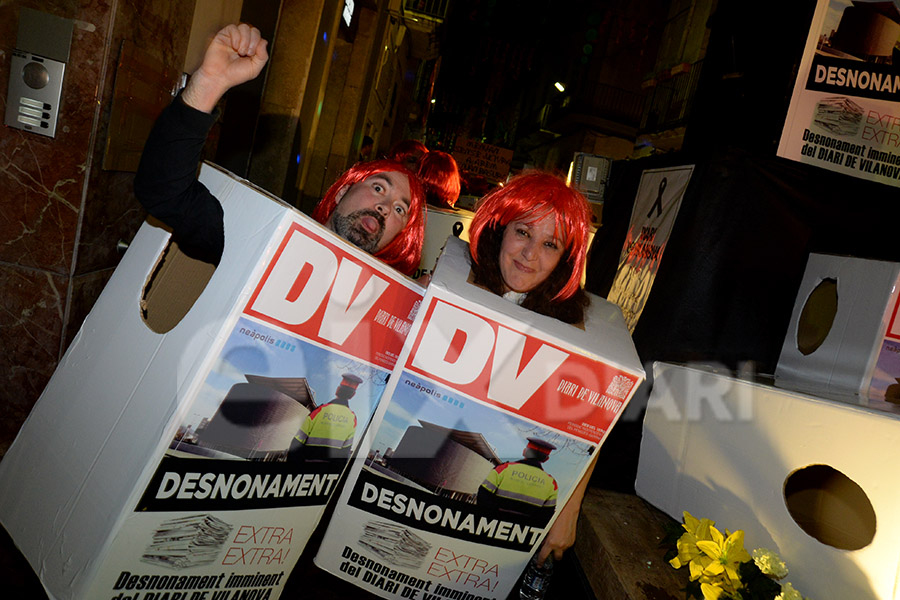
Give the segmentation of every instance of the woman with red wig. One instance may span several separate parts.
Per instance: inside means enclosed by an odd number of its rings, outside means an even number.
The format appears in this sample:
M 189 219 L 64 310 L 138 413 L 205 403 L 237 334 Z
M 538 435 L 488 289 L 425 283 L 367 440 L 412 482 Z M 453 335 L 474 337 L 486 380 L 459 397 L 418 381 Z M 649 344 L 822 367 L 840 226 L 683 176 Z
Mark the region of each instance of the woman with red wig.
M 580 285 L 581 276 L 585 265 L 591 212 L 583 196 L 554 175 L 542 172 L 530 172 L 511 179 L 506 185 L 491 192 L 480 201 L 469 230 L 471 262 L 475 282 L 525 308 L 573 324 L 582 322 L 589 300 Z M 540 566 L 551 552 L 556 560 L 561 559 L 563 552 L 574 544 L 577 521 L 581 504 L 596 460 L 596 455 L 548 533 L 537 556 Z
M 570 323 L 581 323 L 588 300 L 580 285 L 581 276 L 585 266 L 591 212 L 583 196 L 554 175 L 541 172 L 530 172 L 514 178 L 504 186 L 489 193 L 478 204 L 469 232 L 472 267 L 476 283 L 533 311 Z
M 427 203 L 442 208 L 453 208 L 459 196 L 461 188 L 461 181 L 458 167 L 456 161 L 450 154 L 440 151 L 429 151 L 420 159 L 417 174 L 425 191 Z

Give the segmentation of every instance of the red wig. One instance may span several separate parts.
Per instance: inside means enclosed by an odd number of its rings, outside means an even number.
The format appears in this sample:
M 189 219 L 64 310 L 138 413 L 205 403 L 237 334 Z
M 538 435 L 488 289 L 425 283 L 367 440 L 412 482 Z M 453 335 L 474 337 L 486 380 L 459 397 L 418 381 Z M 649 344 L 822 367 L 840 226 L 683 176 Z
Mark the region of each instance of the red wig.
M 312 218 L 322 224 L 327 223 L 338 203 L 338 194 L 343 188 L 363 181 L 373 175 L 384 172 L 397 172 L 406 176 L 409 182 L 410 194 L 409 219 L 403 230 L 383 248 L 373 255 L 404 274 L 411 276 L 420 264 L 425 225 L 424 192 L 416 176 L 399 163 L 391 160 L 383 159 L 358 163 L 342 174 L 331 186 L 311 214 Z
M 591 214 L 590 208 L 582 195 L 568 186 L 559 178 L 549 173 L 534 171 L 514 177 L 506 185 L 491 192 L 480 201 L 469 230 L 470 250 L 473 261 L 479 263 L 479 240 L 488 231 L 501 232 L 512 221 L 519 220 L 534 224 L 552 213 L 556 227 L 556 234 L 563 244 L 565 251 L 561 264 L 566 261 L 568 271 L 551 301 L 558 302 L 571 298 L 580 288 L 580 281 L 585 266 Z
M 417 171 L 420 160 L 428 151 L 424 143 L 413 139 L 406 139 L 398 142 L 388 151 L 387 158 L 404 164 L 407 168 L 413 171 Z
M 453 208 L 460 194 L 461 184 L 459 170 L 455 160 L 449 153 L 438 151 L 429 151 L 420 160 L 417 174 L 424 188 L 427 202 L 436 206 Z

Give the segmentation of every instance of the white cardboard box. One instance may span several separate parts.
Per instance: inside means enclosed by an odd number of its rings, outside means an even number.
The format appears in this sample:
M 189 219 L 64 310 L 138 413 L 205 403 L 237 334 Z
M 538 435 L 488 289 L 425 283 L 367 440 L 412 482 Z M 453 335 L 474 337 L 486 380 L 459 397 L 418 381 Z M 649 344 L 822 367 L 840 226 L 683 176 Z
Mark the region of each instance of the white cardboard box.
M 505 598 L 550 526 L 645 375 L 619 308 L 595 297 L 583 329 L 531 312 L 468 281 L 470 271 L 466 244 L 452 237 L 447 244 L 402 354 L 360 452 L 360 460 L 354 464 L 315 561 L 322 568 L 385 598 Z M 523 512 L 504 512 L 478 493 L 482 484 L 495 467 L 521 459 L 527 438 L 538 438 L 556 446 L 541 469 L 526 475 L 532 478 L 552 476 L 558 489 L 555 512 L 550 504 Z
M 776 386 L 832 396 L 866 394 L 874 375 L 876 376 L 875 396 L 883 400 L 885 387 L 894 382 L 893 377 L 900 377 L 900 368 L 887 382 L 883 382 L 890 374 L 890 358 L 900 350 L 900 345 L 893 341 L 893 353 L 885 344 L 887 340 L 900 340 L 900 324 L 894 322 L 900 277 L 900 263 L 811 253 L 806 267 L 776 370 Z M 876 364 L 882 360 L 881 373 L 875 374 Z
M 153 331 L 142 310 L 157 331 L 166 329 L 167 303 L 179 289 L 158 292 L 170 271 L 155 266 L 169 244 L 169 233 L 146 223 L 140 230 L 0 465 L 0 519 L 39 577 L 52 599 L 150 598 L 168 577 L 190 578 L 190 593 L 234 592 L 246 589 L 277 599 L 344 466 L 261 460 L 283 454 L 308 410 L 331 399 L 343 371 L 353 372 L 364 379 L 351 403 L 361 432 L 370 418 L 406 336 L 422 294 L 422 288 L 289 207 L 220 170 L 204 164 L 200 178 L 224 204 L 226 244 L 221 262 L 188 313 L 165 334 Z M 248 396 L 229 392 L 249 387 L 266 388 L 265 394 Z M 231 577 L 260 573 L 262 578 L 252 583 Z M 143 294 L 149 279 L 157 293 Z
M 638 494 L 679 521 L 684 511 L 716 521 L 720 530 L 745 530 L 745 548 L 767 547 L 780 553 L 790 570 L 787 579 L 806 597 L 818 599 L 897 599 L 900 558 L 900 512 L 896 510 L 900 483 L 889 466 L 900 451 L 900 415 L 806 395 L 685 366 L 657 363 L 654 369 L 654 386 L 645 416 L 636 488 Z

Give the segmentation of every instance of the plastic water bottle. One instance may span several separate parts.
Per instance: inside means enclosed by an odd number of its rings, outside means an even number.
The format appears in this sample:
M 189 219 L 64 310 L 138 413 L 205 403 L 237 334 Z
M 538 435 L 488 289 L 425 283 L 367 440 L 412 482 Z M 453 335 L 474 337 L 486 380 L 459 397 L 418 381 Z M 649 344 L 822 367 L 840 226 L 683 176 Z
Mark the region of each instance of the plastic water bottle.
M 520 600 L 543 600 L 549 587 L 553 569 L 552 553 L 546 559 L 542 567 L 538 567 L 536 557 L 532 558 L 523 577 L 520 589 L 519 596 Z

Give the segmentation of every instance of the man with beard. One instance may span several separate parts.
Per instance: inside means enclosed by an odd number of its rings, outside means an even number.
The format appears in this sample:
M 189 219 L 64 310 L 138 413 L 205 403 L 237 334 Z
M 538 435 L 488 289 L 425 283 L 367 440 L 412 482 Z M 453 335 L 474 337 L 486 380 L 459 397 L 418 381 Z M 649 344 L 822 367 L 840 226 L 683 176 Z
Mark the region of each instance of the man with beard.
M 267 44 L 256 28 L 241 24 L 227 26 L 219 31 L 207 49 L 202 63 L 180 96 L 159 116 L 146 143 L 134 184 L 136 196 L 147 211 L 173 229 L 174 238 L 185 254 L 217 265 L 224 249 L 223 210 L 217 199 L 195 178 L 208 132 L 218 117 L 217 104 L 226 91 L 257 76 L 268 59 Z M 312 213 L 312 217 L 342 237 L 407 275 L 411 275 L 419 265 L 424 229 L 424 193 L 416 177 L 399 163 L 387 159 L 356 164 L 338 178 Z
M 370 253 L 407 275 L 411 275 L 419 266 L 422 241 L 424 237 L 424 193 L 418 179 L 398 163 L 388 160 L 377 160 L 354 165 L 338 178 L 312 212 L 312 218 L 363 250 Z

